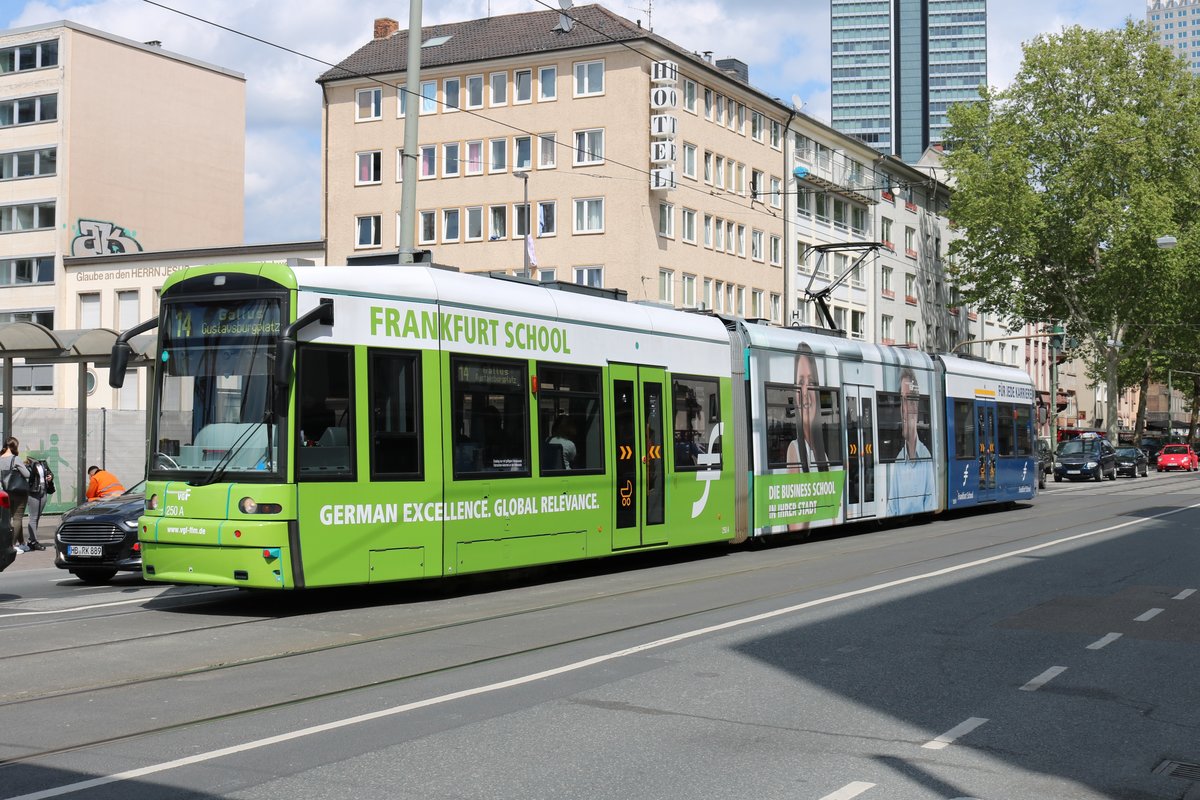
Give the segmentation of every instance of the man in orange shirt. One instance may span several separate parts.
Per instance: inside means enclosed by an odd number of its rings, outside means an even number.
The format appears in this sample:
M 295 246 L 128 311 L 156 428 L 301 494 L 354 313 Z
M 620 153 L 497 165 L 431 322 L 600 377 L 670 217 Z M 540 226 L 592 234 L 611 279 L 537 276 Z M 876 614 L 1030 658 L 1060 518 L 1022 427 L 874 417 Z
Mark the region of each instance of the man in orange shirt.
M 89 502 L 124 493 L 125 489 L 115 475 L 96 466 L 90 466 L 87 471 L 89 476 L 89 482 L 86 493 L 86 497 Z

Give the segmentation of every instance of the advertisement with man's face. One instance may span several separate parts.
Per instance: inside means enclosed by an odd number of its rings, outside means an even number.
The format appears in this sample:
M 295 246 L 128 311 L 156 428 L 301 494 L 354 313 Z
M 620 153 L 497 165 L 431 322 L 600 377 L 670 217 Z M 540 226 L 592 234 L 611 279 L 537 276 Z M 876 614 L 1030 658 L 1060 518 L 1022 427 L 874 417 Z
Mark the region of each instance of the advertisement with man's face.
M 900 516 L 936 510 L 937 505 L 933 450 L 930 392 L 931 376 L 927 371 L 902 365 L 885 367 L 883 385 L 888 388 L 877 392 L 879 431 L 879 458 L 887 474 L 886 516 Z

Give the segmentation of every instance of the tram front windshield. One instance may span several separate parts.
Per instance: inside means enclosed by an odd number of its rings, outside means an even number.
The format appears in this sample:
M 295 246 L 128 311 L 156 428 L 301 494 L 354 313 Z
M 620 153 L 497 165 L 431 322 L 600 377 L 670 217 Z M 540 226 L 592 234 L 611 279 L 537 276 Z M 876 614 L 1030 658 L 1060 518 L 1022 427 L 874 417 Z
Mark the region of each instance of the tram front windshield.
M 224 480 L 248 481 L 278 479 L 279 434 L 273 371 L 280 330 L 280 302 L 276 299 L 251 298 L 165 302 L 160 333 L 160 364 L 149 471 L 151 478 L 206 483 Z

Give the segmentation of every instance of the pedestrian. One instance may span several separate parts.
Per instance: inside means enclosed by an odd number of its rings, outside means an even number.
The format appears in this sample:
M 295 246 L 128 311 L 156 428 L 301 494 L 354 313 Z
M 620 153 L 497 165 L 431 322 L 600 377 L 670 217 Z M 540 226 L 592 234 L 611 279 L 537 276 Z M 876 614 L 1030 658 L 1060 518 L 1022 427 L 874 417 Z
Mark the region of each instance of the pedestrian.
M 16 541 L 16 552 L 21 553 L 29 552 L 30 548 L 25 545 L 24 514 L 28 499 L 29 483 L 28 485 L 29 470 L 19 458 L 19 441 L 14 437 L 9 437 L 5 442 L 4 448 L 0 453 L 0 483 L 8 493 L 9 497 L 12 525 Z
M 86 492 L 86 498 L 89 502 L 124 493 L 126 489 L 112 473 L 93 465 L 88 467 L 89 482 Z
M 25 459 L 25 464 L 29 471 L 29 489 L 27 509 L 28 514 L 26 542 L 29 550 L 45 550 L 45 546 L 37 541 L 37 531 L 42 513 L 45 507 L 49 494 L 53 493 L 53 475 L 44 461 L 36 460 L 30 456 Z

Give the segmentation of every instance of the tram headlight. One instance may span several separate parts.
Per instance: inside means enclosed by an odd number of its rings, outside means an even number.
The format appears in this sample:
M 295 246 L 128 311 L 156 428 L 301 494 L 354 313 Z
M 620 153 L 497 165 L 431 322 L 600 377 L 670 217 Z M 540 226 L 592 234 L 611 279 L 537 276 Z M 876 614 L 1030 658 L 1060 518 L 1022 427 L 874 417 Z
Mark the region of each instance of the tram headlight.
M 252 514 L 257 513 L 258 505 L 251 497 L 243 497 L 239 503 L 239 509 L 243 512 L 241 513 Z
M 153 510 L 157 509 L 158 505 L 158 498 L 155 493 L 147 498 L 145 502 L 146 510 Z
M 275 503 L 259 503 L 250 497 L 244 497 L 239 502 L 238 507 L 241 512 L 245 514 L 274 514 L 279 513 L 283 510 L 281 504 Z

